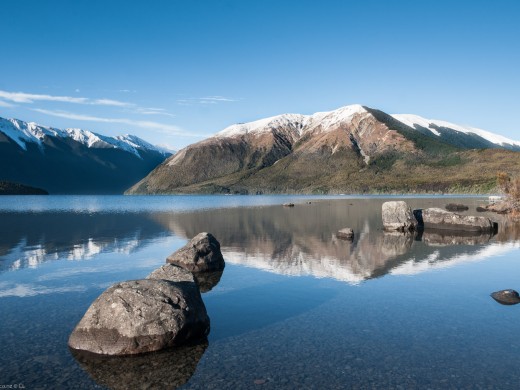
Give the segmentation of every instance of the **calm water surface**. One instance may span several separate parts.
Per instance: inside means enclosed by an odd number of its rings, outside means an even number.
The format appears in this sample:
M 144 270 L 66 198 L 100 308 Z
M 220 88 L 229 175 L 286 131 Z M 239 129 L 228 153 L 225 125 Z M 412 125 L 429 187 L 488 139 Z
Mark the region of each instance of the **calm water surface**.
M 520 229 L 502 216 L 489 215 L 501 223 L 498 235 L 464 236 L 428 231 L 418 236 L 383 233 L 381 223 L 381 205 L 387 197 L 210 196 L 104 197 L 51 196 L 47 197 L 0 197 L 0 385 L 20 384 L 28 388 L 199 388 L 203 389 L 242 388 L 482 388 L 515 389 L 520 385 L 518 325 L 520 321 L 520 306 L 500 306 L 488 294 L 504 288 L 520 289 Z M 227 266 L 221 278 L 213 280 L 203 296 L 211 321 L 211 332 L 207 343 L 131 358 L 95 359 L 72 355 L 67 347 L 68 336 L 93 300 L 106 288 L 117 281 L 142 278 L 164 263 L 166 257 L 202 230 L 212 232 L 221 243 Z M 453 201 L 470 206 L 469 214 L 477 214 L 475 207 L 484 203 L 484 198 L 408 197 L 407 202 L 413 207 L 441 206 Z M 337 240 L 334 233 L 342 227 L 352 227 L 356 234 L 353 242 Z M 280 206 L 285 202 L 295 202 L 294 209 Z

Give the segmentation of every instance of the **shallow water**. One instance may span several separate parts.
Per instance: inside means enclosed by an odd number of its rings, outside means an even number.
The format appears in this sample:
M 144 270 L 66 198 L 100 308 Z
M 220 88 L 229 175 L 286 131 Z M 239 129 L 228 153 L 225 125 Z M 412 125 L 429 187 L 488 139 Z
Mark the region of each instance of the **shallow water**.
M 459 236 L 443 232 L 426 232 L 419 236 L 383 233 L 381 223 L 381 204 L 388 199 L 381 197 L 212 196 L 94 197 L 0 197 L 0 299 L 1 327 L 0 384 L 21 384 L 28 388 L 105 388 L 270 388 L 518 388 L 520 372 L 516 369 L 520 346 L 516 331 L 520 306 L 500 306 L 488 296 L 491 292 L 507 288 L 520 288 L 520 229 L 499 215 L 489 215 L 501 223 L 497 236 Z M 92 301 L 107 287 L 117 281 L 142 278 L 163 263 L 166 257 L 200 231 L 211 231 L 221 243 L 227 267 L 217 284 L 203 296 L 212 323 L 208 343 L 136 358 L 99 360 L 72 355 L 67 348 L 67 338 Z M 484 203 L 483 198 L 407 197 L 407 202 L 413 207 L 443 206 L 453 201 L 471 206 L 467 214 L 476 214 L 475 207 Z M 335 239 L 336 230 L 351 226 L 355 232 L 354 242 Z M 280 206 L 285 202 L 295 202 L 294 209 Z

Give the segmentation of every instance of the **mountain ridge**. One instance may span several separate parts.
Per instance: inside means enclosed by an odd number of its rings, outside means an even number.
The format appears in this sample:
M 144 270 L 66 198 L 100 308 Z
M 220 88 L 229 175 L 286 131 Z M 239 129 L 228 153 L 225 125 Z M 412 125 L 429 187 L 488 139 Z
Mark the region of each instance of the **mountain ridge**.
M 448 122 L 426 120 L 418 117 L 390 115 L 379 110 L 359 105 L 350 105 L 333 111 L 316 113 L 312 115 L 285 114 L 227 127 L 213 136 L 184 148 L 161 164 L 146 177 L 126 192 L 130 194 L 165 193 L 310 193 L 376 192 L 487 191 L 492 189 L 496 172 L 490 173 L 494 168 L 518 172 L 520 143 L 477 129 L 479 134 L 471 132 L 471 128 L 450 128 Z M 504 142 L 497 144 L 491 141 L 497 139 Z M 456 168 L 464 167 L 459 173 Z
M 50 194 L 119 194 L 142 178 L 171 154 L 163 149 L 152 145 L 141 138 L 131 135 L 111 137 L 78 128 L 59 129 L 21 120 L 0 118 L 0 180 L 22 183 L 29 186 L 46 189 Z

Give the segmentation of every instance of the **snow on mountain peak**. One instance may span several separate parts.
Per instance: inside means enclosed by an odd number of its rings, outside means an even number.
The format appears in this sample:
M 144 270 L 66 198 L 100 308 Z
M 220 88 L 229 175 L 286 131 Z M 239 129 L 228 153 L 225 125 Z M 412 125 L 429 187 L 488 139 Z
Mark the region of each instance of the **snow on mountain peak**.
M 297 114 L 284 114 L 262 119 L 256 121 L 245 123 L 234 124 L 217 133 L 215 136 L 219 138 L 231 137 L 251 133 L 259 134 L 262 133 L 269 132 L 271 128 L 286 126 L 292 127 L 300 133 L 301 128 L 305 121 L 307 120 L 308 116 Z
M 322 112 L 318 112 L 311 115 L 293 114 L 284 114 L 245 123 L 234 124 L 217 133 L 214 137 L 221 138 L 243 135 L 250 133 L 259 134 L 269 132 L 272 128 L 288 126 L 294 129 L 300 135 L 305 131 L 308 126 L 313 127 L 321 124 L 324 131 L 330 129 L 335 125 L 340 122 L 346 121 L 356 114 L 361 114 L 367 112 L 364 107 L 358 104 L 355 104 L 342 107 L 334 111 Z
M 427 129 L 437 136 L 441 136 L 441 133 L 434 127 L 447 128 L 466 134 L 474 134 L 490 142 L 499 146 L 511 145 L 514 146 L 520 146 L 520 141 L 515 141 L 500 135 L 484 130 L 468 126 L 463 126 L 440 120 L 427 119 L 414 114 L 392 114 L 393 118 L 410 127 L 415 128 L 416 125 Z
M 20 146 L 23 150 L 27 150 L 27 143 L 35 143 L 40 147 L 45 137 L 57 137 L 67 139 L 72 139 L 90 148 L 114 148 L 124 150 L 133 154 L 140 158 L 139 150 L 150 150 L 158 152 L 164 155 L 169 154 L 162 148 L 156 147 L 138 137 L 132 135 L 116 136 L 117 137 L 104 136 L 87 130 L 75 128 L 68 128 L 63 130 L 39 125 L 33 122 L 26 122 L 15 119 L 8 119 L 0 118 L 0 131 Z
M 330 130 L 335 128 L 335 126 L 342 122 L 346 122 L 350 120 L 354 115 L 359 114 L 364 114 L 368 111 L 362 106 L 358 104 L 354 104 L 352 105 L 348 105 L 332 111 L 326 112 L 318 112 L 312 115 L 310 122 L 315 126 L 321 126 L 322 131 Z

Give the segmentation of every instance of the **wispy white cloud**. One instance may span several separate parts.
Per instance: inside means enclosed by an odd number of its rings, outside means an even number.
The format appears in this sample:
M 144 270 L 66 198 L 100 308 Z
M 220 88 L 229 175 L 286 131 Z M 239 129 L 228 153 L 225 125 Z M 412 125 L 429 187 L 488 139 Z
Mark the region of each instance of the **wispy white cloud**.
M 11 92 L 0 90 L 0 103 L 0 107 L 14 107 L 11 102 L 21 104 L 32 104 L 36 102 L 43 101 L 69 103 L 86 105 L 107 106 L 127 109 L 128 111 L 136 114 L 149 115 L 158 115 L 171 117 L 175 117 L 175 115 L 168 112 L 164 109 L 160 108 L 151 108 L 141 107 L 134 103 L 126 102 L 107 98 L 95 99 L 84 97 L 58 96 L 45 94 L 36 94 L 21 92 Z M 76 88 L 75 92 L 80 92 L 80 90 Z
M 15 105 L 4 101 L 0 100 L 0 107 L 3 107 L 7 108 L 11 107 L 15 107 Z
M 0 90 L 0 98 L 16 103 L 25 104 L 30 104 L 39 101 L 46 101 L 91 105 L 98 105 L 122 107 L 129 107 L 136 106 L 132 103 L 123 102 L 109 99 L 92 99 L 83 97 L 60 96 L 44 94 L 36 94 L 20 92 L 11 92 Z
M 103 105 L 109 106 L 124 107 L 132 107 L 136 106 L 135 104 L 131 103 L 123 102 L 115 100 L 109 99 L 95 99 L 97 100 L 93 100 L 90 104 Z
M 148 108 L 138 107 L 136 110 L 137 113 L 145 115 L 159 115 L 171 117 L 176 117 L 176 115 L 166 112 L 166 110 L 161 108 Z
M 150 121 L 143 121 L 124 118 L 110 118 L 87 115 L 61 111 L 57 111 L 35 108 L 34 111 L 47 115 L 81 121 L 88 121 L 104 123 L 114 123 L 121 124 L 143 128 L 160 132 L 165 134 L 188 137 L 201 138 L 208 136 L 197 134 L 187 132 L 177 126 Z
M 177 102 L 180 105 L 189 105 L 200 104 L 204 105 L 215 104 L 226 102 L 235 102 L 241 99 L 237 99 L 216 95 L 218 96 L 211 96 L 192 98 L 188 98 L 178 99 Z
M 206 97 L 200 98 L 200 100 L 208 101 L 223 102 L 234 102 L 238 100 L 236 99 L 229 98 L 222 96 L 210 96 Z

